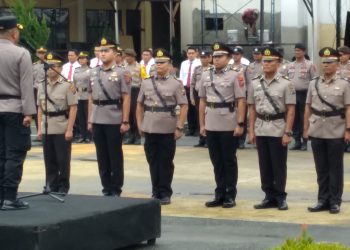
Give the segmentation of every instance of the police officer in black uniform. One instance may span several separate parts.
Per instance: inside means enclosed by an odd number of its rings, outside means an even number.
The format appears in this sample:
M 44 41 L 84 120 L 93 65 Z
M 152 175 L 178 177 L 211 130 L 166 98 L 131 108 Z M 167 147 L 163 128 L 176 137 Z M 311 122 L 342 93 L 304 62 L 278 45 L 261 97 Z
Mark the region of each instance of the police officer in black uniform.
M 0 17 L 0 108 L 0 209 L 4 210 L 28 208 L 28 203 L 17 199 L 17 190 L 22 178 L 23 165 L 27 152 L 30 148 L 31 144 L 30 137 L 30 126 L 32 117 L 36 112 L 35 102 L 34 97 L 32 63 L 29 52 L 23 48 L 19 47 L 15 44 L 19 41 L 20 31 L 24 27 L 17 23 L 16 17 L 12 16 Z

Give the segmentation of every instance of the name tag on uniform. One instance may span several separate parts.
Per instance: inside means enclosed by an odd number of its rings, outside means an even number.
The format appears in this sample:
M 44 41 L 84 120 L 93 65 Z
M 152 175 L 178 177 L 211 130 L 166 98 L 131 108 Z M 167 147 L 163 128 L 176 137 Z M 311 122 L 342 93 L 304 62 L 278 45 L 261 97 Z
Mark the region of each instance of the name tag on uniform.
M 335 86 L 337 87 L 333 88 L 336 90 L 340 90 L 340 87 Z

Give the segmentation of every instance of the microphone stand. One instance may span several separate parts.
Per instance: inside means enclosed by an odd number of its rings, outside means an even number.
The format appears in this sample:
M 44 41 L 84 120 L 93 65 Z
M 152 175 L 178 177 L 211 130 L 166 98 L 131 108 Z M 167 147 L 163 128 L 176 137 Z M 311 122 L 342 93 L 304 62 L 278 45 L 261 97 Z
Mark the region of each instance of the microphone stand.
M 62 198 L 58 197 L 59 196 L 64 196 L 67 194 L 63 193 L 55 192 L 51 192 L 50 188 L 48 186 L 48 182 L 46 172 L 46 165 L 45 167 L 45 186 L 43 187 L 43 191 L 40 193 L 32 194 L 19 197 L 17 198 L 19 199 L 23 199 L 27 198 L 40 196 L 45 195 L 47 195 L 56 200 L 62 203 L 66 201 Z M 47 87 L 48 83 L 47 78 L 47 72 L 49 68 L 55 72 L 60 76 L 67 81 L 68 81 L 68 79 L 64 77 L 61 73 L 56 70 L 49 64 L 44 60 L 43 60 L 38 57 L 33 53 L 37 59 L 39 59 L 44 66 L 44 77 L 45 75 L 44 84 L 44 89 L 45 97 L 44 102 L 45 112 L 47 112 L 48 100 L 48 94 Z M 48 130 L 48 114 L 44 115 L 44 125 L 45 131 L 43 141 L 43 146 L 45 150 L 43 151 L 47 151 L 48 145 L 47 146 Z M 21 42 L 27 45 L 22 47 L 29 47 L 29 49 L 34 50 L 33 47 L 24 40 L 24 41 Z M 44 162 L 45 160 L 45 154 L 44 156 Z

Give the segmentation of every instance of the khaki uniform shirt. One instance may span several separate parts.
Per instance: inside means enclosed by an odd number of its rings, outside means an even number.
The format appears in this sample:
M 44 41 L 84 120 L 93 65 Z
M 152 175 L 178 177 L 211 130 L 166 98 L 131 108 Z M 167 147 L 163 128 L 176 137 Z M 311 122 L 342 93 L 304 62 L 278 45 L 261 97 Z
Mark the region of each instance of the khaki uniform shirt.
M 200 66 L 197 66 L 194 70 L 191 80 L 190 90 L 190 94 L 191 100 L 194 100 L 194 89 L 198 94 L 200 87 L 201 83 L 201 79 L 203 70 L 203 68 L 200 64 Z
M 145 111 L 141 127 L 144 132 L 151 133 L 156 133 L 165 134 L 174 133 L 176 128 L 177 122 L 177 116 L 172 116 L 170 112 L 157 112 Z M 168 106 L 188 104 L 186 94 L 182 83 L 169 74 L 165 78 L 154 78 L 158 91 L 165 101 Z M 140 90 L 138 98 L 138 102 L 144 105 L 152 107 L 164 107 L 155 90 L 151 78 L 148 78 L 142 81 Z
M 39 88 L 37 87 L 45 81 L 45 77 L 44 64 L 38 61 L 39 62 L 34 63 L 33 66 L 33 70 L 34 88 L 37 89 Z
M 236 65 L 234 64 L 230 65 L 234 71 L 235 71 L 240 74 L 238 74 L 238 80 L 242 85 L 242 81 L 244 85 L 249 86 L 250 84 L 250 78 L 248 72 L 248 66 L 241 63 L 242 64 Z
M 320 95 L 328 102 L 337 107 L 337 109 L 345 108 L 345 106 L 350 104 L 350 86 L 348 81 L 339 78 L 335 76 L 334 78 L 327 82 L 325 80 L 323 76 L 322 76 L 311 81 L 307 96 L 306 103 L 311 105 L 312 108 L 319 111 L 333 111 L 330 107 L 323 103 L 321 101 L 318 96 L 315 85 L 318 78 L 318 83 L 319 91 Z M 313 137 L 326 139 L 339 138 L 343 138 L 345 133 L 346 125 L 346 121 L 339 116 L 334 116 L 325 118 L 312 114 L 309 119 L 310 124 L 309 131 L 309 136 Z
M 287 76 L 288 78 L 288 66 L 290 63 L 290 61 L 283 59 L 282 63 L 281 61 L 280 67 L 278 71 L 281 76 Z
M 125 68 L 126 71 L 130 72 L 132 80 L 131 81 L 131 87 L 135 87 L 139 88 L 141 84 L 141 68 L 140 64 L 136 62 L 136 63 L 131 65 L 129 64 L 126 65 Z
M 339 67 L 337 71 L 337 75 L 339 78 L 343 78 L 350 79 L 350 62 L 344 65 L 343 64 L 339 64 Z
M 314 64 L 310 61 L 305 59 L 301 62 L 300 62 L 295 61 L 288 64 L 287 71 L 287 75 L 290 80 L 295 84 L 295 87 L 296 91 L 304 91 L 308 89 L 310 81 L 316 76 L 316 68 Z
M 248 98 L 247 103 L 251 105 L 255 105 L 256 112 L 263 115 L 266 114 L 270 114 L 272 115 L 277 113 L 269 101 L 264 92 L 261 84 L 263 83 L 274 102 L 279 109 L 279 112 L 282 113 L 287 111 L 287 105 L 296 104 L 296 98 L 294 84 L 290 81 L 284 78 L 278 73 L 277 73 L 274 78 L 271 82 L 267 82 L 264 75 L 258 78 L 253 79 L 252 84 L 248 92 Z M 280 119 L 271 121 L 266 121 L 256 118 L 255 125 L 255 132 L 256 136 L 261 136 L 282 137 L 285 131 L 286 123 L 284 119 Z
M 249 78 L 250 82 L 253 78 L 255 78 L 263 74 L 263 67 L 262 63 L 259 63 L 255 61 L 255 62 L 250 63 L 247 69 L 247 74 Z
M 88 90 L 90 82 L 90 80 L 91 68 L 87 67 L 79 67 L 75 69 L 73 80 L 74 78 L 74 83 L 76 88 L 77 94 L 79 100 L 88 100 L 89 95 Z
M 55 103 L 53 104 L 49 101 L 47 101 L 47 108 L 48 112 L 67 111 L 67 115 L 71 105 L 77 105 L 78 100 L 75 89 L 74 85 L 66 81 L 62 78 L 60 78 L 56 82 L 51 82 L 48 78 L 48 83 L 47 87 L 48 97 Z M 51 117 L 47 116 L 48 126 L 48 134 L 64 134 L 66 131 L 68 123 L 68 119 L 65 115 L 61 115 L 63 116 Z M 44 83 L 39 85 L 38 92 L 37 105 L 41 107 L 42 111 L 45 111 L 45 94 Z M 43 112 L 42 119 L 42 131 L 45 135 L 45 125 L 44 127 L 45 120 L 45 116 Z
M 232 67 L 228 66 L 220 71 L 216 71 L 213 67 L 203 72 L 199 94 L 200 98 L 206 98 L 206 101 L 209 102 L 221 103 L 222 102 L 219 97 L 215 92 L 212 87 L 213 83 L 217 90 L 224 98 L 226 102 L 235 102 L 237 99 L 246 97 L 246 87 L 244 82 L 239 82 L 238 79 L 239 73 L 230 68 Z M 222 108 L 214 108 L 206 107 L 205 116 L 205 129 L 209 131 L 233 131 L 237 125 L 236 112 L 230 112 L 228 107 Z M 213 75 L 213 82 L 211 79 L 211 71 Z
M 7 39 L 0 39 L 0 53 L 1 57 L 0 62 L 0 95 L 11 95 L 20 97 L 20 99 L 0 99 L 0 112 L 22 113 L 24 115 L 31 115 L 36 114 L 36 109 L 34 97 L 33 82 L 33 71 L 31 58 L 29 52 L 25 49 L 15 45 Z
M 108 100 L 101 87 L 99 83 L 99 79 L 101 79 L 101 83 L 112 100 L 122 99 L 122 94 L 125 93 L 130 95 L 130 85 L 125 82 L 124 75 L 124 70 L 114 65 L 110 68 L 105 70 L 101 66 L 95 68 L 91 70 L 91 76 L 90 83 L 88 92 L 92 94 L 92 100 Z M 92 109 L 92 118 L 91 122 L 98 124 L 121 124 L 122 120 L 122 105 L 97 105 L 93 104 Z

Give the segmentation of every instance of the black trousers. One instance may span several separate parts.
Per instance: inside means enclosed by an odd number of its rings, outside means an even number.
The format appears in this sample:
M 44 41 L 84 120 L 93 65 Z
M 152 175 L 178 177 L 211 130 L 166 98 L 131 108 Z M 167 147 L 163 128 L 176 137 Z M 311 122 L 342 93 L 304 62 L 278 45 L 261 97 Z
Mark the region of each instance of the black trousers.
M 120 132 L 120 125 L 102 124 L 93 124 L 93 137 L 95 145 L 97 157 L 99 172 L 100 177 L 103 188 L 102 192 L 106 193 L 111 192 L 120 195 L 122 191 L 122 187 L 124 182 L 124 163 L 122 147 L 122 136 Z
M 90 139 L 91 137 L 91 136 L 87 129 L 88 117 L 88 100 L 79 100 L 78 103 L 78 112 L 77 110 L 78 121 L 80 133 L 81 138 L 86 139 Z
M 196 115 L 196 122 L 198 126 L 199 124 L 199 105 L 200 101 L 199 94 L 194 88 L 193 93 L 195 103 Z M 202 136 L 203 135 L 199 135 L 199 144 L 201 145 L 205 145 L 206 143 L 206 137 Z
M 287 194 L 285 191 L 287 175 L 287 154 L 288 150 L 287 146 L 282 145 L 282 137 L 257 136 L 256 141 L 257 148 L 259 160 L 260 175 L 261 181 L 261 188 L 266 194 L 265 198 L 271 200 L 281 201 L 286 199 Z
M 131 104 L 130 109 L 129 120 L 130 128 L 129 133 L 134 135 L 138 135 L 138 131 L 136 118 L 136 114 L 137 100 L 140 88 L 134 87 L 132 87 L 131 90 Z
M 16 199 L 18 187 L 21 181 L 23 170 L 23 165 L 27 152 L 31 148 L 30 127 L 23 127 L 23 115 L 15 113 L 0 113 L 0 193 L 1 199 L 7 199 L 12 200 Z
M 330 139 L 310 138 L 311 140 L 312 149 L 316 168 L 318 187 L 318 201 L 323 203 L 336 204 L 340 205 L 342 200 L 343 189 L 344 181 L 344 165 L 343 161 L 344 155 L 344 145 L 345 143 L 343 138 L 335 139 Z
M 71 150 L 71 141 L 65 141 L 65 134 L 50 134 L 43 137 L 43 148 L 45 165 L 46 173 L 46 183 L 50 190 L 54 192 L 61 192 L 68 193 L 70 186 L 70 172 Z
M 153 196 L 158 198 L 171 197 L 173 192 L 171 186 L 173 178 L 174 170 L 174 164 L 173 162 L 175 154 L 176 148 L 176 142 L 174 138 L 174 134 L 161 134 L 145 133 L 145 138 L 144 149 L 146 156 L 147 161 L 149 165 L 150 172 L 152 185 L 152 192 Z
M 190 134 L 192 134 L 198 131 L 198 122 L 197 124 L 198 117 L 197 119 L 198 114 L 196 110 L 195 106 L 191 105 L 190 90 L 190 88 L 185 87 L 187 99 L 189 104 L 188 107 L 187 119 L 188 125 L 188 129 Z
M 237 161 L 236 152 L 238 145 L 238 138 L 233 135 L 233 131 L 226 131 L 222 132 L 212 131 L 207 131 L 207 143 L 209 151 L 209 155 L 212 163 L 214 167 L 214 171 L 216 184 L 215 195 L 216 199 L 220 199 L 229 198 L 235 199 L 237 192 L 236 185 L 237 187 L 238 172 L 238 168 Z
M 295 113 L 295 117 L 293 127 L 293 136 L 295 140 L 296 141 L 301 142 L 301 139 L 303 135 L 303 125 L 304 119 L 305 105 L 307 94 L 307 90 L 303 91 L 296 91 L 296 100 Z

